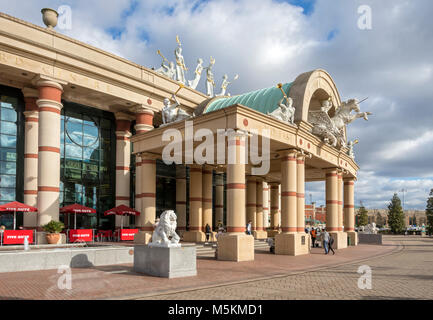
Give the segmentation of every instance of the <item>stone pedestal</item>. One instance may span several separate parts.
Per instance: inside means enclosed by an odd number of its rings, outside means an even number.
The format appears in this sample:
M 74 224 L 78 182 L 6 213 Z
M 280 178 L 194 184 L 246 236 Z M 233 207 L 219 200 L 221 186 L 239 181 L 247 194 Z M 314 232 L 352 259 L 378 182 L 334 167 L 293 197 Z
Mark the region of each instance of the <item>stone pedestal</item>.
M 134 245 L 134 266 L 133 268 L 135 272 L 161 277 L 172 278 L 195 276 L 197 275 L 196 264 L 196 246 L 165 247 L 142 245 Z
M 382 245 L 382 234 L 371 234 L 359 233 L 358 238 L 359 236 L 359 243 L 362 244 L 369 244 Z
M 278 230 L 268 230 L 267 232 L 267 236 L 268 238 L 272 238 L 276 236 L 276 235 L 280 233 Z
M 250 261 L 254 260 L 254 240 L 253 236 L 244 234 L 223 234 L 218 237 L 217 246 L 217 260 L 236 261 L 236 262 L 243 261 Z
M 195 242 L 193 243 L 205 242 L 206 238 L 205 233 L 201 231 L 187 231 L 183 233 L 183 241 L 186 242 Z
M 253 235 L 254 239 L 267 239 L 268 237 L 268 233 L 266 231 L 262 230 L 256 230 L 258 231 L 253 231 Z
M 289 255 L 294 256 L 301 255 L 309 253 L 309 245 L 310 241 L 309 239 L 310 235 L 305 233 L 284 233 L 275 235 L 275 254 L 284 255 Z
M 347 248 L 347 233 L 345 232 L 329 232 L 330 236 L 334 239 L 334 242 L 332 246 L 333 249 L 342 249 Z
M 358 233 L 354 231 L 351 231 L 347 232 L 348 239 L 349 237 L 350 239 L 350 245 L 353 246 L 357 246 L 358 244 Z
M 134 243 L 139 244 L 148 244 L 151 240 L 152 234 L 151 232 L 143 231 L 139 231 L 139 232 L 135 234 L 134 239 Z

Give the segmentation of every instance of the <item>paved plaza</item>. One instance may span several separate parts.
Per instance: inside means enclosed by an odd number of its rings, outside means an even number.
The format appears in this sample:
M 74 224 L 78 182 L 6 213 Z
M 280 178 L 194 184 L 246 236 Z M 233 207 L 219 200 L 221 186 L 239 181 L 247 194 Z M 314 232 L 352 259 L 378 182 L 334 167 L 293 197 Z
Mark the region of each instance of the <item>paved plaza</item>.
M 273 255 L 263 250 L 256 250 L 255 261 L 238 263 L 234 262 L 217 261 L 208 256 L 202 256 L 197 259 L 198 276 L 176 279 L 166 279 L 146 276 L 132 272 L 132 265 L 125 265 L 72 269 L 72 289 L 59 290 L 57 283 L 62 275 L 55 270 L 8 273 L 0 273 L 0 299 L 174 299 L 364 299 L 433 299 L 433 239 L 416 236 L 384 236 L 384 246 L 368 245 L 361 245 L 337 251 L 335 256 L 323 254 L 321 249 L 313 249 L 310 255 L 294 257 Z M 372 270 L 372 290 L 362 290 L 358 288 L 358 280 L 360 276 L 357 272 L 360 265 L 369 265 Z

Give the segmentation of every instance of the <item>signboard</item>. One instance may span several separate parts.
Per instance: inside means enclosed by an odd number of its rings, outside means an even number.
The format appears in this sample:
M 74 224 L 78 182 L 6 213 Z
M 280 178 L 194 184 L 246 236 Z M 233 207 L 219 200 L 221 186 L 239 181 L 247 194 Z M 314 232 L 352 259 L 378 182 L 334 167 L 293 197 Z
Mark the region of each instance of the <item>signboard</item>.
M 120 240 L 125 241 L 130 241 L 134 240 L 134 237 L 136 233 L 138 233 L 139 230 L 137 229 L 121 229 L 120 234 Z
M 27 237 L 29 245 L 33 243 L 33 230 L 5 230 L 3 233 L 3 244 L 24 244 L 24 239 Z
M 69 230 L 69 242 L 71 243 L 84 241 L 85 242 L 92 242 L 93 240 L 93 229 L 71 229 L 73 230 Z

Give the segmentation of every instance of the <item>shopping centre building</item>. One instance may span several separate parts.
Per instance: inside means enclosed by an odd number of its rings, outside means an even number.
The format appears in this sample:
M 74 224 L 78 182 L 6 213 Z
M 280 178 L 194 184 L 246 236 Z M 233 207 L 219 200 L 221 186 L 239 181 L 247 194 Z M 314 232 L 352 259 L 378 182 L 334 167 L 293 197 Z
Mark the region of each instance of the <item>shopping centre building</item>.
M 177 229 L 185 241 L 204 242 L 204 227 L 208 224 L 213 228 L 220 220 L 228 232 L 218 240 L 218 254 L 221 259 L 238 261 L 254 259 L 254 239 L 245 234 L 246 223 L 251 220 L 254 238 L 260 239 L 275 235 L 276 253 L 295 255 L 308 253 L 309 236 L 305 232 L 305 183 L 311 181 L 325 181 L 326 209 L 326 227 L 333 237 L 337 248 L 345 248 L 348 243 L 356 244 L 356 234 L 354 230 L 354 185 L 358 168 L 346 138 L 345 126 L 340 131 L 344 141 L 333 142 L 333 136 L 314 122 L 315 114 L 325 112 L 331 119 L 345 106 L 330 75 L 324 69 L 306 72 L 280 86 L 274 86 L 231 97 L 225 96 L 210 97 L 155 71 L 65 36 L 51 29 L 40 27 L 0 13 L 0 72 L 1 115 L 0 129 L 1 203 L 17 200 L 38 208 L 38 212 L 18 216 L 18 225 L 38 230 L 50 220 L 68 220 L 59 213 L 59 208 L 72 203 L 79 203 L 97 210 L 96 214 L 79 216 L 78 226 L 106 229 L 120 227 L 120 218 L 102 215 L 105 210 L 123 204 L 136 208 L 141 214 L 124 222 L 142 230 L 136 237 L 137 242 L 149 242 L 155 219 L 163 210 L 174 209 L 178 218 Z M 220 149 L 218 130 L 231 130 L 235 133 L 223 137 L 223 151 L 236 155 L 234 162 L 208 163 L 203 164 L 188 160 L 190 152 L 181 154 L 182 164 L 165 164 L 163 160 L 164 149 L 170 144 L 162 135 L 170 129 L 183 137 L 180 147 L 184 152 L 189 144 L 192 152 L 200 146 L 200 140 L 185 141 L 188 129 L 196 136 L 202 128 L 212 132 L 215 150 Z M 190 119 L 163 124 L 162 112 L 165 100 L 175 93 L 184 113 L 195 114 Z M 255 175 L 258 164 L 243 160 L 253 135 L 257 136 L 263 158 L 269 157 L 269 171 Z M 285 94 L 292 99 L 295 110 L 293 124 L 270 115 L 280 104 Z M 262 148 L 264 138 L 269 139 L 269 149 Z M 323 111 L 325 100 L 330 108 Z

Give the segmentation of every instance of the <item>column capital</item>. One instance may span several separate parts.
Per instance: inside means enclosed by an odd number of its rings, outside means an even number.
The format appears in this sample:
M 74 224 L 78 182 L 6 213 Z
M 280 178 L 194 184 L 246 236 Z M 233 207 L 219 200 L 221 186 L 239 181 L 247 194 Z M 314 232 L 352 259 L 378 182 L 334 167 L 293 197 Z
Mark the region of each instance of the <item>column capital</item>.
M 32 80 L 32 84 L 38 87 L 52 87 L 61 90 L 63 93 L 63 87 L 67 85 L 69 83 L 68 82 L 45 75 L 40 74 L 35 76 Z
M 24 97 L 27 98 L 33 98 L 37 99 L 39 96 L 39 91 L 37 89 L 28 87 L 23 87 L 21 91 L 22 91 Z

